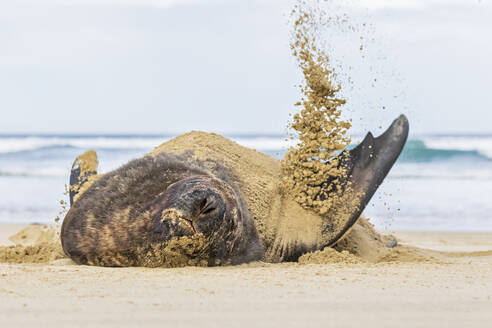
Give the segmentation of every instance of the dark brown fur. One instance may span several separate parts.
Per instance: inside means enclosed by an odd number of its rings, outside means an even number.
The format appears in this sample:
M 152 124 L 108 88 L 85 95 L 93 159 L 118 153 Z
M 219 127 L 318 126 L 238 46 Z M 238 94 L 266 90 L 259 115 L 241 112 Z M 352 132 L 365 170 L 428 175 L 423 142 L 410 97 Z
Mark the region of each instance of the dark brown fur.
M 226 222 L 212 233 L 205 236 L 208 264 L 229 263 L 234 264 L 259 259 L 262 255 L 262 250 L 253 221 L 239 191 L 227 176 L 215 177 L 206 169 L 190 162 L 187 156 L 178 156 L 164 153 L 154 157 L 148 156 L 133 161 L 103 176 L 85 191 L 73 205 L 64 220 L 61 233 L 62 246 L 66 254 L 77 263 L 110 266 L 156 265 L 146 263 L 142 260 L 150 250 L 155 250 L 157 245 L 169 243 L 169 236 L 162 235 L 162 227 L 158 227 L 166 204 L 180 202 L 180 194 L 166 193 L 173 184 L 185 181 L 185 185 L 180 187 L 186 191 L 188 180 L 196 188 L 207 188 L 221 196 L 225 203 L 223 218 L 216 218 Z

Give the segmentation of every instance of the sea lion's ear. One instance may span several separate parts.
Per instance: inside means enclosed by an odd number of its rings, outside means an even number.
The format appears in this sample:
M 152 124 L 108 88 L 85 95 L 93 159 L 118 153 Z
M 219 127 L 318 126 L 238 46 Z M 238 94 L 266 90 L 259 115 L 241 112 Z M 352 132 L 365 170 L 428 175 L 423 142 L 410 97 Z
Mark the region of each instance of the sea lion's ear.
M 77 157 L 72 166 L 70 177 L 70 188 L 69 186 L 70 205 L 72 206 L 74 202 L 89 186 L 91 184 L 96 180 L 98 164 L 98 160 L 96 152 L 92 150 L 90 150 Z

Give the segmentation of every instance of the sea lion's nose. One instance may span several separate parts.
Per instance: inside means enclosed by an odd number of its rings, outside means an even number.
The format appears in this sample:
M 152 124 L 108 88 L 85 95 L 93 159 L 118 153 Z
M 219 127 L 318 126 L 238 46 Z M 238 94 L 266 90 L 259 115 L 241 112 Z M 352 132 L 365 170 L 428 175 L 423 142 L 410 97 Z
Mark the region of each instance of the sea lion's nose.
M 181 212 L 174 209 L 166 209 L 161 215 L 158 225 L 154 227 L 156 231 L 170 238 L 177 237 L 190 236 L 196 233 L 196 231 L 191 221 L 185 218 L 185 216 Z
M 190 236 L 195 234 L 196 232 L 193 225 L 190 221 L 183 218 L 165 218 L 161 220 L 161 224 L 158 230 L 160 232 L 164 235 L 170 238 L 177 237 Z

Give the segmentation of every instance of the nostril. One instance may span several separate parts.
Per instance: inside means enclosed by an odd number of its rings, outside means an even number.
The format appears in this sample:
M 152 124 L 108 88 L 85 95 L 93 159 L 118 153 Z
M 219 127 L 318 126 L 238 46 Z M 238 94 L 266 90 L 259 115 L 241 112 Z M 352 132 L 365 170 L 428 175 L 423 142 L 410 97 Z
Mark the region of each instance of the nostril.
M 191 221 L 183 218 L 168 218 L 162 220 L 161 223 L 154 227 L 155 231 L 170 238 L 175 237 L 180 237 L 194 234 L 196 231 Z

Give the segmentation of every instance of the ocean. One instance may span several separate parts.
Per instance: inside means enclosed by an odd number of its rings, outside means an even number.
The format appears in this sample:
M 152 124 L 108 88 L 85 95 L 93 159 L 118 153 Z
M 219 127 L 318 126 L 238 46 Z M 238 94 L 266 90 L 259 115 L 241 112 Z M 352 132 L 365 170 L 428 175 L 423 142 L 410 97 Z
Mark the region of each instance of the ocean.
M 366 209 L 365 214 L 380 230 L 488 231 L 492 231 L 492 135 L 423 135 L 410 137 L 402 154 L 386 179 Z M 100 172 L 107 172 L 131 160 L 142 156 L 161 143 L 174 136 L 167 135 L 0 135 L 0 222 L 19 223 L 52 223 L 61 210 L 60 200 L 69 201 L 64 193 L 72 163 L 76 156 L 89 149 L 97 150 L 99 158 Z M 282 157 L 289 145 L 283 135 L 229 135 L 228 137 L 239 143 L 278 158 Z

